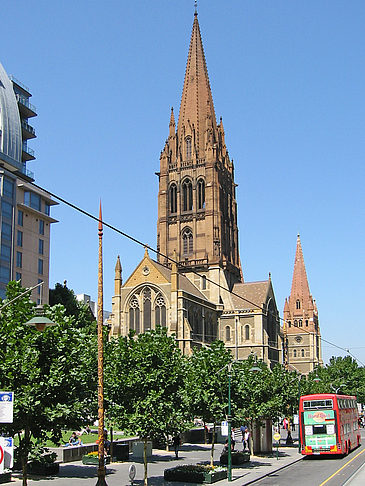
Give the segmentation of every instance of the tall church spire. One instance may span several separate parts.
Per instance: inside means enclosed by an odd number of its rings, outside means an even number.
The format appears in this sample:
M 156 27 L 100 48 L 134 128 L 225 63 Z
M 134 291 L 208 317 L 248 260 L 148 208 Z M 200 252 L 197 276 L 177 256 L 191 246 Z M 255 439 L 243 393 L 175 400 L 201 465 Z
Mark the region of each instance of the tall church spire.
M 296 253 L 295 257 L 294 268 L 291 291 L 291 300 L 300 301 L 302 307 L 308 308 L 308 304 L 310 304 L 311 298 L 307 276 L 301 244 L 300 236 L 298 233 L 297 238 Z
M 184 82 L 178 122 L 177 134 L 180 144 L 185 137 L 191 136 L 194 147 L 198 154 L 204 151 L 209 138 L 216 140 L 217 126 L 214 107 L 206 63 L 197 14 L 195 11 Z

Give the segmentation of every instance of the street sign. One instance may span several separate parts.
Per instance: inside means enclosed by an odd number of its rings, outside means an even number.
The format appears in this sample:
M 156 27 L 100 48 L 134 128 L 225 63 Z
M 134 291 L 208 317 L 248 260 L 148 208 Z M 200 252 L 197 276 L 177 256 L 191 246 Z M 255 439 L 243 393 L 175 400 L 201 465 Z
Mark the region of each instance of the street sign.
M 13 421 L 13 413 L 14 393 L 12 392 L 7 392 L 1 391 L 0 394 L 0 423 L 12 423 Z
M 13 467 L 13 461 L 14 449 L 13 444 L 14 446 L 14 441 L 12 437 L 2 437 L 0 443 L 3 448 L 4 452 L 4 465 L 5 469 L 9 469 Z
M 298 414 L 294 414 L 293 417 L 293 421 L 294 425 L 298 425 L 299 423 L 299 416 Z
M 281 439 L 281 435 L 279 433 L 275 433 L 273 436 L 273 437 L 275 441 L 279 441 Z
M 222 421 L 221 424 L 221 435 L 223 436 L 227 436 L 228 438 L 228 421 Z
M 4 473 L 4 450 L 1 444 L 0 445 L 0 474 Z

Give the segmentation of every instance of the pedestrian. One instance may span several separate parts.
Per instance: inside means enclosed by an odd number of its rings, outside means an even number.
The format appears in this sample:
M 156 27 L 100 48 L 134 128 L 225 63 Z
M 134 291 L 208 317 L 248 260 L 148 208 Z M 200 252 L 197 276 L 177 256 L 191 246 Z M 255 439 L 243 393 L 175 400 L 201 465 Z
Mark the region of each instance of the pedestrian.
M 244 433 L 243 446 L 244 450 L 249 450 L 249 447 L 250 433 L 247 427 Z
M 283 421 L 283 427 L 286 431 L 288 427 L 288 421 L 286 417 L 285 417 Z
M 241 438 L 243 450 L 245 449 L 244 444 L 244 435 L 247 428 L 247 426 L 241 425 L 240 428 L 241 434 Z
M 173 445 L 176 459 L 178 459 L 178 457 L 179 447 L 181 443 L 180 436 L 181 435 L 177 434 L 173 437 L 172 442 L 173 440 Z

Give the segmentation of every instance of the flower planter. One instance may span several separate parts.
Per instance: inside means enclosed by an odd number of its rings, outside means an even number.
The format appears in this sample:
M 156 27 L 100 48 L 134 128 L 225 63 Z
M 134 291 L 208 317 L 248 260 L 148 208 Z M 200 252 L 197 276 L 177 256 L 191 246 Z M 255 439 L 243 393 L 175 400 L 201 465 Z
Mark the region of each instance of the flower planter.
M 190 466 L 186 465 L 184 466 L 178 466 L 174 468 L 164 470 L 164 479 L 168 481 L 175 481 L 193 483 L 207 484 L 211 484 L 217 481 L 227 478 L 227 469 L 210 470 L 206 470 L 207 468 L 203 466 L 195 465 Z
M 59 463 L 45 463 L 39 462 L 33 461 L 35 462 L 30 462 L 28 465 L 29 472 L 32 474 L 40 475 L 45 476 L 54 475 L 59 473 Z
M 99 464 L 99 460 L 97 455 L 84 455 L 82 458 L 82 463 L 85 465 L 97 465 Z M 110 462 L 110 456 L 106 456 L 106 462 L 104 463 L 109 464 Z
M 247 451 L 243 452 L 239 451 L 234 451 L 231 453 L 232 465 L 239 465 L 250 461 L 250 453 Z M 221 454 L 220 459 L 220 464 L 223 465 L 227 465 L 228 463 L 228 452 L 225 452 Z

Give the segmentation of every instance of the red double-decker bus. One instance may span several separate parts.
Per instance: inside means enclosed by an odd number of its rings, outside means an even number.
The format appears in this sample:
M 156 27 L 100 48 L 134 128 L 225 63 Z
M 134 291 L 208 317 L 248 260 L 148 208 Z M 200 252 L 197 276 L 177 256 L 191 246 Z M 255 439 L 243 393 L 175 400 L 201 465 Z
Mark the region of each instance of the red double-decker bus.
M 305 455 L 332 454 L 347 454 L 353 449 L 360 445 L 361 438 L 358 420 L 359 415 L 357 406 L 356 397 L 352 396 L 330 394 L 317 394 L 302 396 L 300 398 L 299 415 L 301 454 Z

